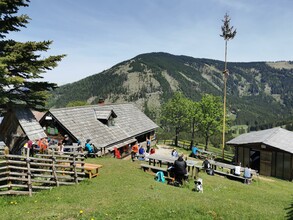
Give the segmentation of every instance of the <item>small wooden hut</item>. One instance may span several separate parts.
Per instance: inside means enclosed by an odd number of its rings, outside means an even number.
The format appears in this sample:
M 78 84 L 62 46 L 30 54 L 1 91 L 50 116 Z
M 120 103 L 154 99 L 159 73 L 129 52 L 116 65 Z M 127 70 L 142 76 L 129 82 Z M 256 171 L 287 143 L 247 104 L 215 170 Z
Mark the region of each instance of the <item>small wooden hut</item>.
M 227 142 L 227 145 L 231 145 L 235 147 L 235 158 L 237 162 L 241 162 L 243 166 L 248 165 L 253 169 L 258 170 L 261 175 L 270 176 L 288 180 L 292 181 L 293 177 L 293 132 L 287 130 L 279 127 L 275 128 L 243 134 Z
M 26 108 L 25 109 L 15 109 L 9 110 L 5 113 L 4 118 L 0 126 L 0 137 L 13 154 L 19 154 L 21 149 L 25 143 L 29 140 L 33 141 L 42 138 L 47 137 L 41 126 L 34 116 L 31 110 Z

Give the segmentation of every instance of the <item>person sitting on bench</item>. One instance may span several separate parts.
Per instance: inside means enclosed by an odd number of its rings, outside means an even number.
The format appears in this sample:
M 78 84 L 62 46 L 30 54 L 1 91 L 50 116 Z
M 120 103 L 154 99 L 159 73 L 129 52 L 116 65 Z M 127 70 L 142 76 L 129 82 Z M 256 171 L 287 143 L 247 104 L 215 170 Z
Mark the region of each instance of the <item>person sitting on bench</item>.
M 243 177 L 245 178 L 245 183 L 248 184 L 249 182 L 250 177 L 251 179 L 251 170 L 247 164 L 246 167 L 244 169 L 244 173 Z
M 88 153 L 88 155 L 94 153 L 93 147 L 92 146 L 90 142 L 90 139 L 88 139 L 86 140 L 85 149 Z
M 174 165 L 175 180 L 176 180 L 181 186 L 183 182 L 182 181 L 187 173 L 186 166 L 187 168 L 187 165 L 183 158 L 184 155 L 183 154 L 179 156 L 177 160 L 175 160 Z
M 191 157 L 197 158 L 198 150 L 197 144 L 198 146 L 197 142 L 195 146 L 192 146 L 192 150 Z
M 239 163 L 235 166 L 234 171 L 234 175 L 239 176 L 240 176 L 241 168 L 240 163 Z
M 203 162 L 202 165 L 203 169 L 205 170 L 208 175 L 214 175 L 214 171 L 211 167 L 211 165 L 207 157 Z

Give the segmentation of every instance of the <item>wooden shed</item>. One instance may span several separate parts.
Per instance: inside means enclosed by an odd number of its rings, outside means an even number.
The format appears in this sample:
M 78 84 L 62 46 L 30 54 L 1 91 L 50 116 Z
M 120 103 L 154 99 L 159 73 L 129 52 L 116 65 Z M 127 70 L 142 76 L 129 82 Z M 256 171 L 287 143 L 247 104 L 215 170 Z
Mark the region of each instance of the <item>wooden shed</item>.
M 154 135 L 155 130 L 158 126 L 156 124 L 134 105 L 130 103 L 125 104 L 93 105 L 76 107 L 51 109 L 44 115 L 40 121 L 42 127 L 46 127 L 47 134 L 51 136 L 68 134 L 71 139 L 75 142 L 78 140 L 84 145 L 87 139 L 91 139 L 95 146 L 105 151 L 111 151 L 115 147 L 123 149 L 125 147 L 136 142 L 145 142 L 147 137 L 150 138 Z
M 241 162 L 243 166 L 248 165 L 253 169 L 258 170 L 261 175 L 270 176 L 292 181 L 293 177 L 293 132 L 287 130 L 279 127 L 275 128 L 243 134 L 227 142 L 227 145 L 231 145 L 235 147 L 235 158 L 237 162 Z
M 43 130 L 41 126 L 34 116 L 31 109 L 15 109 L 9 110 L 4 114 L 4 118 L 0 126 L 0 137 L 13 154 L 19 154 L 21 149 L 26 141 L 31 140 L 33 141 L 47 136 Z

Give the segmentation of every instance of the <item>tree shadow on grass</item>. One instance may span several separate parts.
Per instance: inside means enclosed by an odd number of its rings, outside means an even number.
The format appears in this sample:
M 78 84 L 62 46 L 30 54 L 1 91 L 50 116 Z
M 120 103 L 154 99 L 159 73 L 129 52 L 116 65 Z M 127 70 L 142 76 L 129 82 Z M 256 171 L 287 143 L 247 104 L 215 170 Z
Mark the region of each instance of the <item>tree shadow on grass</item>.
M 292 201 L 290 207 L 284 209 L 288 212 L 287 213 L 286 218 L 289 220 L 293 220 L 293 198 L 292 196 Z

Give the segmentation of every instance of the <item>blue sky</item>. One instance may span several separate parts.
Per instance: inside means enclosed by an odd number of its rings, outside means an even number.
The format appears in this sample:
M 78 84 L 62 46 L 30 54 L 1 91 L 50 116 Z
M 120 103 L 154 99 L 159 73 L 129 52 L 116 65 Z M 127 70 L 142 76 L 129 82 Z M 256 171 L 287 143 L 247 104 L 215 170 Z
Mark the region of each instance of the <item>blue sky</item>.
M 50 71 L 44 75 L 45 80 L 56 83 L 60 85 L 73 82 L 107 69 L 118 63 L 132 58 L 142 53 L 155 52 L 165 52 L 177 55 L 186 55 L 198 58 L 207 58 L 219 60 L 224 60 L 224 40 L 220 37 L 222 20 L 226 12 L 231 16 L 231 25 L 237 28 L 237 36 L 228 43 L 228 61 L 240 62 L 293 60 L 293 1 L 289 0 L 32 0 L 29 7 L 20 9 L 20 13 L 27 14 L 32 19 L 26 28 L 16 33 L 11 33 L 7 37 L 20 41 L 31 41 L 54 40 L 51 49 L 43 56 L 63 54 L 68 54 L 54 70 Z

